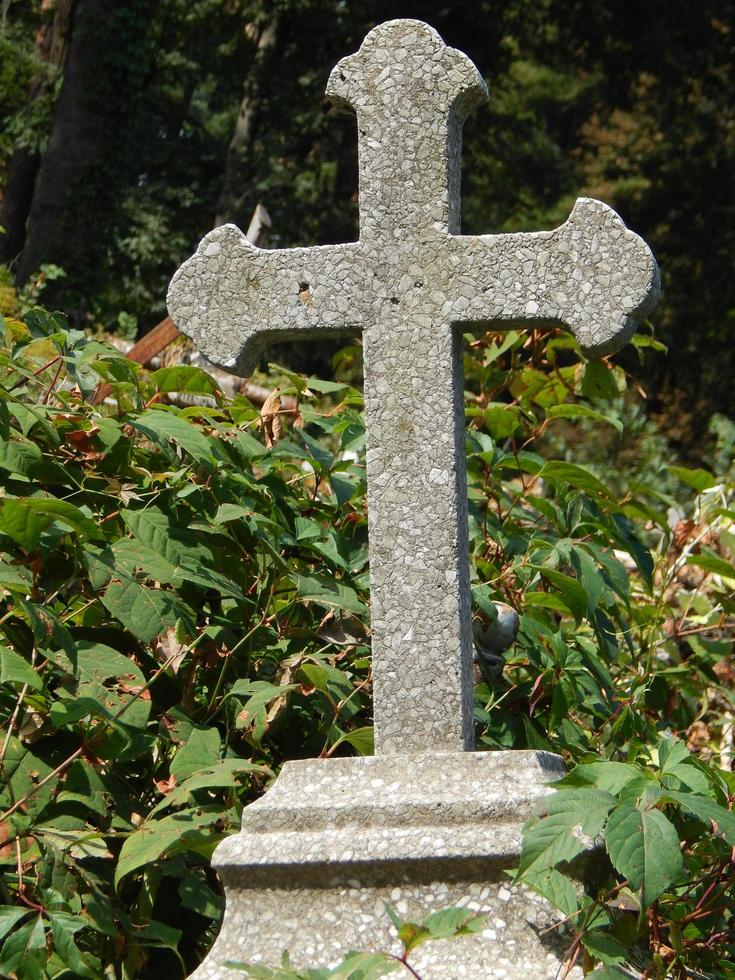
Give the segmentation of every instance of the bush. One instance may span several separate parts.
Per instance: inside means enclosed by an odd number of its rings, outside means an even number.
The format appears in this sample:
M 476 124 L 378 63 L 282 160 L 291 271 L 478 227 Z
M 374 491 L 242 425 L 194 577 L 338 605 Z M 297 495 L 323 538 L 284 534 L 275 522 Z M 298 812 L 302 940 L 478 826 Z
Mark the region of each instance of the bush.
M 36 309 L 0 320 L 4 379 L 0 394 L 0 710 L 3 718 L 0 853 L 4 874 L 0 971 L 22 978 L 113 975 L 130 978 L 189 971 L 202 959 L 218 927 L 223 904 L 207 862 L 217 842 L 237 829 L 241 808 L 260 793 L 285 758 L 372 752 L 364 440 L 360 392 L 346 383 L 318 381 L 276 368 L 270 379 L 299 401 L 296 412 L 280 408 L 277 395 L 261 411 L 242 396 L 226 401 L 210 376 L 188 365 L 147 373 L 108 346 L 68 328 L 61 318 Z M 584 948 L 587 964 L 624 962 L 631 949 L 642 947 L 668 971 L 684 962 L 708 967 L 732 942 L 725 896 L 733 881 L 726 858 L 729 829 L 730 769 L 732 673 L 725 659 L 732 646 L 732 476 L 669 467 L 671 486 L 695 492 L 694 508 L 668 526 L 682 500 L 646 481 L 646 467 L 625 490 L 610 490 L 603 462 L 592 468 L 539 453 L 578 424 L 620 432 L 623 423 L 603 407 L 612 390 L 622 399 L 626 375 L 608 362 L 586 363 L 563 334 L 491 334 L 470 344 L 467 361 L 469 486 L 474 608 L 481 635 L 491 636 L 499 599 L 520 612 L 520 636 L 504 663 L 480 650 L 476 717 L 480 748 L 552 748 L 577 767 L 527 835 L 521 874 L 577 920 L 572 958 Z M 596 902 L 576 906 L 551 836 L 569 842 L 579 793 L 598 802 L 587 831 L 604 833 L 613 866 Z M 613 841 L 625 820 L 643 842 L 644 856 L 621 857 Z M 640 909 L 633 927 L 609 908 L 623 894 Z M 652 868 L 651 832 L 667 843 L 666 860 Z M 354 366 L 357 349 L 340 358 Z

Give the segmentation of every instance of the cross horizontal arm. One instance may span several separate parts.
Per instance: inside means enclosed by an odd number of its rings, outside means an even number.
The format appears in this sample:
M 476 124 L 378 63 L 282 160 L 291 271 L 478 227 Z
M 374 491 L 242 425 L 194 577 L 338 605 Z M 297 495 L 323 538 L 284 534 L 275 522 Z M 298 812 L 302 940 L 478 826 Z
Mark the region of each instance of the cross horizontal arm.
M 658 299 L 660 283 L 657 265 L 646 243 L 626 227 L 614 210 L 596 200 L 582 198 L 577 201 L 567 222 L 553 231 L 521 234 L 451 237 L 447 258 L 453 287 L 451 296 L 445 302 L 442 313 L 451 322 L 501 323 L 530 325 L 548 320 L 565 326 L 573 333 L 586 355 L 599 357 L 619 350 L 635 332 L 636 321 L 649 313 Z
M 307 330 L 310 337 L 354 334 L 362 329 L 362 317 L 355 297 L 361 288 L 358 284 L 362 278 L 359 243 L 303 248 L 264 250 L 252 245 L 235 225 L 224 225 L 211 232 L 203 239 L 194 255 L 178 270 L 170 285 L 167 300 L 169 312 L 177 327 L 191 338 L 202 353 L 214 363 L 247 376 L 254 370 L 265 348 L 275 342 L 300 338 Z

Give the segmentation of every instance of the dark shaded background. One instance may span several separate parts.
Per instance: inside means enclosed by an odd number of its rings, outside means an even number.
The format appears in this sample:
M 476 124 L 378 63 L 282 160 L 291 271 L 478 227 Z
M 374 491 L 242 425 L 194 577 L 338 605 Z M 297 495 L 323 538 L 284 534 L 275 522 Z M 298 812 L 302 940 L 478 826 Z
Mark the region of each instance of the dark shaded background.
M 733 272 L 735 159 L 733 3 L 726 0 L 649 0 L 644 5 L 623 0 L 499 0 L 466 4 L 325 0 L 125 0 L 3 0 L 0 42 L 0 255 L 6 280 L 31 289 L 42 283 L 41 301 L 66 311 L 76 324 L 141 335 L 162 317 L 168 278 L 209 228 L 225 219 L 246 226 L 256 202 L 263 201 L 273 218 L 274 242 L 283 246 L 352 240 L 357 230 L 356 145 L 353 122 L 330 107 L 322 95 L 331 65 L 355 49 L 371 26 L 393 16 L 421 17 L 472 57 L 491 85 L 492 101 L 468 121 L 465 138 L 464 231 L 475 232 L 547 229 L 564 220 L 576 195 L 596 196 L 611 204 L 652 245 L 663 271 L 665 295 L 655 316 L 656 332 L 670 352 L 651 359 L 637 372 L 666 434 L 686 457 L 695 459 L 712 411 L 735 415 L 730 387 L 735 367 L 735 276 Z

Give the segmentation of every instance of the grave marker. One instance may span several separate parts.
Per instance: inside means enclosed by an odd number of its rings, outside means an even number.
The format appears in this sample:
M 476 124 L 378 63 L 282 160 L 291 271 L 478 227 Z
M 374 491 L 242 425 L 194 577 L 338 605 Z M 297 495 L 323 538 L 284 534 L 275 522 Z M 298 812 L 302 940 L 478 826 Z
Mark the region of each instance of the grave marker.
M 549 232 L 478 236 L 459 235 L 461 126 L 468 112 L 488 93 L 479 72 L 466 56 L 444 45 L 436 31 L 416 21 L 392 21 L 371 30 L 358 53 L 339 62 L 329 78 L 328 95 L 357 111 L 360 183 L 360 241 L 342 245 L 264 251 L 252 246 L 237 228 L 228 224 L 206 236 L 195 255 L 175 275 L 167 298 L 172 318 L 212 362 L 248 375 L 268 342 L 284 339 L 308 340 L 327 334 L 363 333 L 376 753 L 461 750 L 472 747 L 472 644 L 469 594 L 461 332 L 491 324 L 524 325 L 553 322 L 568 325 L 588 354 L 608 353 L 623 345 L 657 297 L 657 267 L 646 245 L 605 204 L 580 198 L 565 225 Z
M 290 947 L 299 965 L 333 964 L 350 948 L 384 948 L 389 942 L 381 901 L 400 901 L 412 915 L 471 900 L 503 910 L 503 936 L 489 928 L 482 936 L 423 954 L 419 970 L 424 977 L 553 976 L 559 961 L 533 930 L 549 917 L 539 900 L 503 887 L 502 871 L 518 856 L 521 825 L 548 782 L 564 772 L 559 757 L 538 752 L 465 753 L 472 745 L 472 646 L 468 560 L 461 333 L 499 325 L 565 324 L 590 356 L 610 353 L 624 344 L 658 297 L 658 270 L 648 247 L 604 203 L 578 199 L 567 222 L 553 231 L 507 235 L 459 235 L 461 126 L 468 112 L 488 93 L 473 63 L 421 22 L 400 19 L 371 30 L 357 53 L 337 63 L 326 92 L 357 113 L 360 184 L 360 241 L 341 245 L 261 251 L 231 224 L 211 232 L 172 280 L 168 300 L 171 317 L 213 363 L 247 374 L 270 341 L 362 333 L 364 354 L 376 758 L 308 760 L 286 764 L 274 787 L 244 812 L 242 834 L 220 844 L 214 861 L 230 894 L 220 939 L 196 977 L 225 977 L 224 958 L 277 962 L 282 948 Z

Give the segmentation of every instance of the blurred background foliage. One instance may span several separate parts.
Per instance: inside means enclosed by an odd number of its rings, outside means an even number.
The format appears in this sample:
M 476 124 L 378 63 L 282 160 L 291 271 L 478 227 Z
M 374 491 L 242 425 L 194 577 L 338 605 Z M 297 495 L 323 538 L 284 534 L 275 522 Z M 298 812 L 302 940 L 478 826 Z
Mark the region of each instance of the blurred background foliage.
M 735 368 L 735 281 L 731 273 L 735 227 L 734 33 L 733 0 L 651 0 L 643 6 L 620 0 L 508 0 L 467 4 L 374 0 L 133 0 L 3 0 L 0 21 L 0 255 L 18 286 L 36 280 L 45 265 L 64 272 L 46 287 L 46 302 L 68 313 L 75 324 L 140 335 L 162 318 L 167 280 L 205 232 L 225 219 L 246 226 L 256 202 L 263 202 L 273 218 L 273 243 L 285 246 L 350 240 L 357 235 L 356 141 L 353 121 L 330 107 L 323 95 L 328 70 L 377 23 L 395 16 L 417 16 L 437 27 L 447 42 L 468 52 L 488 79 L 492 100 L 468 120 L 465 139 L 464 228 L 469 233 L 548 228 L 564 220 L 576 195 L 587 194 L 609 202 L 651 244 L 663 270 L 664 298 L 655 315 L 658 336 L 669 348 L 669 357 L 653 359 L 636 372 L 667 435 L 690 460 L 697 458 L 712 411 L 731 413 L 730 379 Z

